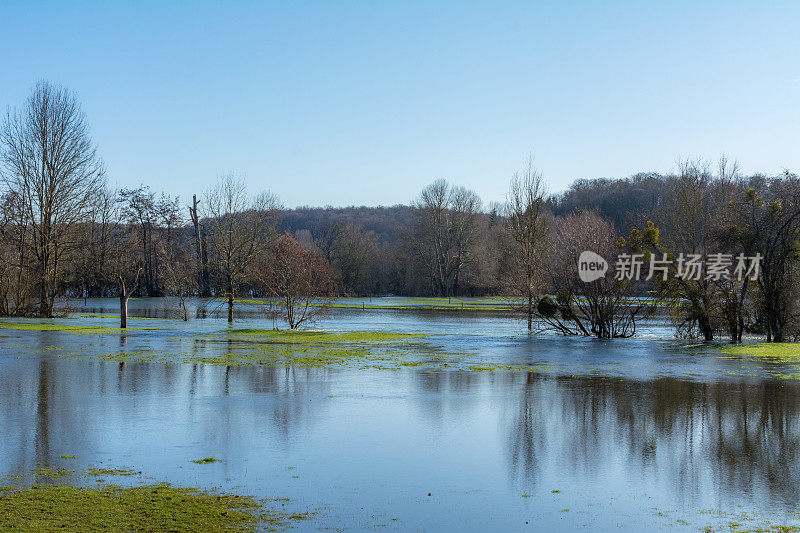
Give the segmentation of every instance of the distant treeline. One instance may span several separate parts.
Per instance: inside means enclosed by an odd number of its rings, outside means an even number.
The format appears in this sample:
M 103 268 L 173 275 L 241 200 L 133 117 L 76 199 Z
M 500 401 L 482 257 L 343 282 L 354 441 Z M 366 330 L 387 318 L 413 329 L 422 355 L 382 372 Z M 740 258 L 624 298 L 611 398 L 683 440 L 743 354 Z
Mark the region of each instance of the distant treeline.
M 107 184 L 105 168 L 88 133 L 87 121 L 73 92 L 41 81 L 22 107 L 8 112 L 0 132 L 2 218 L 0 222 L 0 315 L 53 315 L 55 297 L 214 296 L 227 299 L 231 318 L 235 298 L 284 295 L 287 299 L 322 287 L 339 295 L 479 296 L 510 295 L 532 330 L 537 324 L 567 334 L 621 337 L 633 335 L 637 322 L 653 306 L 633 304 L 649 297 L 668 304 L 679 334 L 710 339 L 725 333 L 736 342 L 745 333 L 764 334 L 768 340 L 786 340 L 800 335 L 800 314 L 797 307 L 800 216 L 800 179 L 788 171 L 776 176 L 742 175 L 735 163 L 723 157 L 716 163 L 682 160 L 673 174 L 642 173 L 623 179 L 576 180 L 564 193 L 548 194 L 543 178 L 530 161 L 511 179 L 506 203 L 485 206 L 474 192 L 440 179 L 422 190 L 413 204 L 388 207 L 304 208 L 284 209 L 271 193 L 250 194 L 243 181 L 230 174 L 220 176 L 217 185 L 208 191 L 186 191 L 190 205 L 141 185 L 112 191 Z M 638 254 L 646 265 L 652 257 L 675 260 L 687 253 L 707 259 L 715 253 L 764 257 L 757 280 L 681 279 L 680 263 L 663 279 L 605 279 L 588 284 L 578 280 L 577 257 L 584 250 L 593 250 L 613 265 L 618 254 Z M 276 245 L 280 241 L 285 269 L 291 270 L 291 260 L 305 262 L 302 289 L 290 272 L 276 272 Z

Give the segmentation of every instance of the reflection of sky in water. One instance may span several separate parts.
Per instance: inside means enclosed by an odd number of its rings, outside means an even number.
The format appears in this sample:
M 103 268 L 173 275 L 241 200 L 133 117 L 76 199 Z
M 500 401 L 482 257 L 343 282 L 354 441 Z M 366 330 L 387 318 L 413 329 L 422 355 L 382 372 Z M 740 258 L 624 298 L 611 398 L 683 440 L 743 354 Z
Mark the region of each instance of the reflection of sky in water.
M 0 345 L 0 473 L 28 471 L 37 464 L 76 467 L 99 463 L 130 467 L 171 482 L 217 486 L 268 497 L 290 497 L 297 508 L 326 506 L 324 524 L 361 528 L 382 524 L 405 530 L 504 530 L 531 527 L 566 529 L 584 525 L 596 528 L 671 526 L 718 524 L 721 518 L 697 513 L 702 509 L 785 513 L 798 507 L 800 383 L 773 380 L 756 364 L 692 353 L 668 338 L 609 341 L 520 336 L 521 323 L 505 318 L 397 312 L 338 311 L 319 326 L 329 329 L 383 329 L 437 333 L 435 342 L 443 347 L 470 351 L 502 363 L 545 362 L 554 369 L 545 373 L 429 371 L 421 367 L 397 371 L 147 364 L 17 355 L 51 345 L 96 348 L 101 352 L 120 348 L 120 338 L 5 330 Z M 153 321 L 159 329 L 147 338 L 163 349 L 187 349 L 193 334 L 224 330 L 224 322 L 197 320 L 188 323 Z M 134 350 L 144 344 L 144 334 L 132 334 L 122 348 Z M 217 456 L 222 463 L 195 466 L 190 459 Z M 115 301 L 104 301 L 108 308 L 97 312 L 112 313 Z M 132 315 L 147 301 L 132 301 Z M 78 456 L 77 460 L 60 459 L 65 454 Z

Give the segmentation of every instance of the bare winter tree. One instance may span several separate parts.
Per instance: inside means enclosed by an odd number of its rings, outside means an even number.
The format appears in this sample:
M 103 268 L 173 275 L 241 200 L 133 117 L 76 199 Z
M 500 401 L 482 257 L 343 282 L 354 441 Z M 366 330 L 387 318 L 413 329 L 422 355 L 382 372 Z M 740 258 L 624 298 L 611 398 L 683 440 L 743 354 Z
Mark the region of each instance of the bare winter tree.
M 696 256 L 704 257 L 713 252 L 715 232 L 715 212 L 720 210 L 713 200 L 713 176 L 707 163 L 687 160 L 679 162 L 680 173 L 675 180 L 664 210 L 662 229 L 668 235 L 653 248 L 659 258 L 665 253 L 674 258 Z M 717 286 L 705 274 L 697 277 L 676 275 L 677 260 L 669 267 L 673 270 L 664 282 L 655 279 L 659 297 L 670 303 L 680 335 L 693 337 L 699 333 L 707 341 L 713 340 L 717 313 Z
M 302 244 L 294 236 L 284 235 L 279 238 L 271 255 L 258 271 L 258 281 L 266 293 L 275 300 L 274 305 L 280 309 L 279 313 L 293 330 L 325 314 L 328 310 L 335 291 L 335 283 L 333 269 L 324 258 Z
M 464 270 L 474 259 L 474 246 L 477 240 L 478 231 L 477 218 L 481 208 L 481 201 L 474 192 L 462 187 L 450 186 L 446 180 L 440 179 L 426 187 L 417 201 L 418 217 L 415 236 L 419 255 L 426 264 L 429 270 L 434 291 L 441 296 L 450 296 L 458 293 L 460 287 L 459 283 Z
M 104 290 L 109 283 L 113 283 L 117 280 L 109 279 L 109 264 L 112 259 L 114 234 L 119 231 L 119 206 L 117 202 L 117 192 L 101 186 L 92 202 L 87 221 L 84 226 L 84 244 L 82 248 L 82 260 L 78 264 L 80 271 L 76 277 L 80 279 L 83 290 L 86 296 L 92 298 L 105 297 Z
M 226 297 L 228 308 L 228 321 L 233 322 L 234 301 L 240 288 L 247 279 L 258 259 L 266 254 L 275 234 L 275 228 L 280 207 L 277 197 L 266 192 L 252 198 L 247 194 L 245 182 L 230 172 L 220 177 L 216 186 L 206 194 L 205 204 L 211 265 L 217 278 L 221 292 Z
M 635 335 L 637 320 L 643 317 L 647 309 L 646 301 L 636 299 L 638 283 L 635 279 L 619 279 L 612 273 L 591 282 L 583 282 L 578 275 L 578 260 L 582 251 L 592 251 L 604 258 L 607 263 L 614 265 L 616 254 L 622 251 L 622 242 L 618 240 L 612 223 L 593 212 L 579 211 L 558 219 L 554 230 L 555 240 L 548 267 L 551 286 L 555 291 L 555 299 L 546 296 L 539 299 L 536 312 L 550 328 L 564 335 L 580 335 L 601 338 L 625 338 Z
M 754 236 L 756 248 L 763 256 L 758 284 L 761 301 L 761 314 L 767 342 L 783 342 L 788 338 L 794 338 L 800 335 L 798 303 L 798 272 L 800 257 L 800 177 L 787 171 L 779 178 L 769 180 L 763 191 L 763 198 L 750 188 L 747 193 L 753 207 L 753 218 L 748 231 Z
M 138 229 L 132 224 L 119 224 L 111 234 L 109 246 L 110 250 L 110 257 L 106 265 L 111 283 L 116 286 L 116 292 L 119 299 L 120 311 L 120 328 L 126 328 L 128 316 L 128 301 L 137 289 L 144 267 L 144 259 L 141 255 L 136 253 L 140 246 Z
M 2 209 L 0 209 L 0 316 L 27 316 L 35 314 L 38 308 L 36 297 L 37 289 L 33 270 L 30 266 L 30 260 L 27 255 L 28 249 L 26 239 L 30 237 L 27 228 L 23 221 L 24 210 L 16 204 L 20 201 L 20 197 L 7 193 L 2 199 Z
M 15 217 L 23 227 L 16 229 L 18 245 L 25 251 L 38 286 L 38 315 L 45 317 L 52 317 L 55 297 L 58 291 L 63 266 L 67 257 L 80 243 L 77 224 L 85 219 L 93 199 L 104 178 L 104 169 L 89 134 L 87 121 L 75 94 L 62 87 L 41 80 L 36 86 L 22 108 L 8 112 L 0 132 L 0 159 L 4 192 L 13 198 L 11 204 L 19 211 Z
M 533 165 L 533 159 L 529 158 L 525 169 L 512 177 L 505 208 L 505 218 L 510 238 L 508 254 L 508 269 L 505 286 L 512 295 L 523 299 L 523 310 L 526 316 L 529 332 L 533 327 L 533 320 L 536 310 L 536 302 L 543 289 L 542 270 L 545 265 L 545 257 L 551 225 L 550 216 L 546 209 L 546 190 L 541 174 Z
M 207 233 L 201 219 L 201 215 L 198 209 L 199 202 L 196 195 L 193 195 L 192 207 L 189 207 L 190 216 L 193 226 L 197 276 L 198 295 L 202 297 L 206 297 L 210 296 L 210 279 L 208 269 Z

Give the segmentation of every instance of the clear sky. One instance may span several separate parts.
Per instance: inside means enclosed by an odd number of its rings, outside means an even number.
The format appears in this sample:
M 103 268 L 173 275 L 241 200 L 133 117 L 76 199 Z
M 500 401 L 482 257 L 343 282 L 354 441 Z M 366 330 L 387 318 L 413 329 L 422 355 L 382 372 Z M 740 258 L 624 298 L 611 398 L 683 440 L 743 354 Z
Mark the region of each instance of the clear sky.
M 744 171 L 800 171 L 800 2 L 634 2 L 630 1 L 554 2 L 224 2 L 161 3 L 131 2 L 0 2 L 0 107 L 19 105 L 40 77 L 77 91 L 114 184 L 128 186 L 143 183 L 186 199 L 211 185 L 220 173 L 231 170 L 246 176 L 251 190 L 271 189 L 288 205 L 387 205 L 410 202 L 429 181 L 442 177 L 474 189 L 487 202 L 503 200 L 510 175 L 531 152 L 553 191 L 563 190 L 575 178 L 622 177 L 641 171 L 670 171 L 682 157 L 717 158 L 722 151 L 739 160 Z

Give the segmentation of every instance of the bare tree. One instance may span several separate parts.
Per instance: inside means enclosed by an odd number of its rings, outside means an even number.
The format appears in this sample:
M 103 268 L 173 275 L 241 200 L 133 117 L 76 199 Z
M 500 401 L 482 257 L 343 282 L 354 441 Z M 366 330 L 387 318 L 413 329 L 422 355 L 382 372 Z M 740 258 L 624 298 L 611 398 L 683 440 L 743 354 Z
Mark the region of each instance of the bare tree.
M 17 242 L 24 249 L 34 271 L 39 294 L 38 312 L 41 317 L 53 316 L 54 299 L 57 293 L 66 256 L 79 245 L 80 239 L 76 231 L 77 223 L 85 220 L 91 202 L 104 178 L 104 168 L 90 137 L 87 121 L 75 94 L 61 87 L 40 81 L 22 108 L 8 112 L 0 132 L 0 162 L 2 166 L 2 182 L 6 193 L 13 197 L 12 204 L 20 210 L 18 218 L 24 229 L 19 234 Z
M 655 245 L 654 252 L 660 257 L 665 253 L 674 258 L 687 257 L 705 257 L 712 252 L 715 236 L 715 212 L 720 206 L 713 204 L 713 177 L 708 164 L 698 161 L 679 161 L 680 174 L 675 181 L 668 200 L 664 206 L 663 227 L 666 231 L 667 238 Z M 696 329 L 707 342 L 714 338 L 715 318 L 718 314 L 717 286 L 705 275 L 695 276 L 678 275 L 679 261 L 672 261 L 670 274 L 663 282 L 656 278 L 656 286 L 659 296 L 670 303 L 677 323 L 679 333 L 694 337 Z
M 415 237 L 419 255 L 428 267 L 434 292 L 442 296 L 450 296 L 458 293 L 464 269 L 473 261 L 474 245 L 477 239 L 477 216 L 481 208 L 481 201 L 475 193 L 462 187 L 454 187 L 449 185 L 446 180 L 440 179 L 425 188 L 416 203 L 418 214 Z
M 512 295 L 523 299 L 523 307 L 527 320 L 528 331 L 533 329 L 533 320 L 536 310 L 536 301 L 541 293 L 543 286 L 542 273 L 551 225 L 550 217 L 546 209 L 546 189 L 540 172 L 535 168 L 531 157 L 522 173 L 515 174 L 512 178 L 505 208 L 505 217 L 510 239 L 508 258 L 509 266 L 505 285 Z
M 181 224 L 179 202 L 177 197 L 170 197 L 162 193 L 159 197 L 146 186 L 141 186 L 134 189 L 122 189 L 119 193 L 119 199 L 122 204 L 122 213 L 127 222 L 138 227 L 139 247 L 142 258 L 144 289 L 148 296 L 164 296 L 164 290 L 161 285 L 163 281 L 161 273 L 162 264 L 169 261 L 169 252 L 174 230 Z
M 280 205 L 276 196 L 266 192 L 252 198 L 247 194 L 245 182 L 230 172 L 220 177 L 216 186 L 206 194 L 205 204 L 211 264 L 218 280 L 221 292 L 227 300 L 228 310 L 228 323 L 233 321 L 234 300 L 260 256 L 266 254 L 274 236 Z
M 0 214 L 0 316 L 28 316 L 34 314 L 38 308 L 36 298 L 37 288 L 33 268 L 31 268 L 26 239 L 31 238 L 24 220 L 24 211 L 19 204 L 21 198 L 7 192 L 2 199 L 2 207 Z
M 210 295 L 210 283 L 208 267 L 207 238 L 207 233 L 200 217 L 198 206 L 199 202 L 196 195 L 193 195 L 192 205 L 189 209 L 190 215 L 194 230 L 194 236 L 197 272 L 198 277 L 197 282 L 199 296 L 206 297 Z
M 764 191 L 764 199 L 752 190 L 748 191 L 749 199 L 753 198 L 753 219 L 749 232 L 755 237 L 755 248 L 764 256 L 761 265 L 761 274 L 757 280 L 761 301 L 761 313 L 767 342 L 781 342 L 798 334 L 798 297 L 798 261 L 800 257 L 800 196 L 800 177 L 786 171 L 781 177 L 770 180 Z
M 280 313 L 289 326 L 293 330 L 320 317 L 328 311 L 335 289 L 333 270 L 325 259 L 299 242 L 296 238 L 290 235 L 284 235 L 279 238 L 270 257 L 259 270 L 259 281 L 266 294 L 276 299 L 275 304 L 281 311 Z
M 91 205 L 87 222 L 85 223 L 84 244 L 82 248 L 83 260 L 79 263 L 81 284 L 86 297 L 95 298 L 104 297 L 104 289 L 108 283 L 109 271 L 109 263 L 112 259 L 114 234 L 119 230 L 120 219 L 116 192 L 102 186 L 98 191 Z
M 126 285 L 126 277 L 121 274 L 118 277 L 118 294 L 120 305 L 120 328 L 124 329 L 127 328 L 128 308 L 128 301 L 130 297 L 136 290 L 138 283 L 139 276 L 141 272 L 141 268 L 136 270 L 132 283 Z
M 646 302 L 636 298 L 638 286 L 637 279 L 618 279 L 616 275 L 608 274 L 594 281 L 585 282 L 580 279 L 578 271 L 578 261 L 582 252 L 591 251 L 599 255 L 609 264 L 615 264 L 615 256 L 622 251 L 622 241 L 616 238 L 615 230 L 612 223 L 593 212 L 579 211 L 558 219 L 555 228 L 555 240 L 548 266 L 551 287 L 555 290 L 555 299 L 545 296 L 537 301 L 537 313 L 548 327 L 564 335 L 579 335 L 603 338 L 625 338 L 635 335 L 637 321 L 644 316 L 647 306 Z
M 120 306 L 120 328 L 127 328 L 128 302 L 130 297 L 137 291 L 141 275 L 144 269 L 144 258 L 136 252 L 140 247 L 138 229 L 133 225 L 120 223 L 111 234 L 110 245 L 110 256 L 107 266 L 110 281 L 115 287 Z

